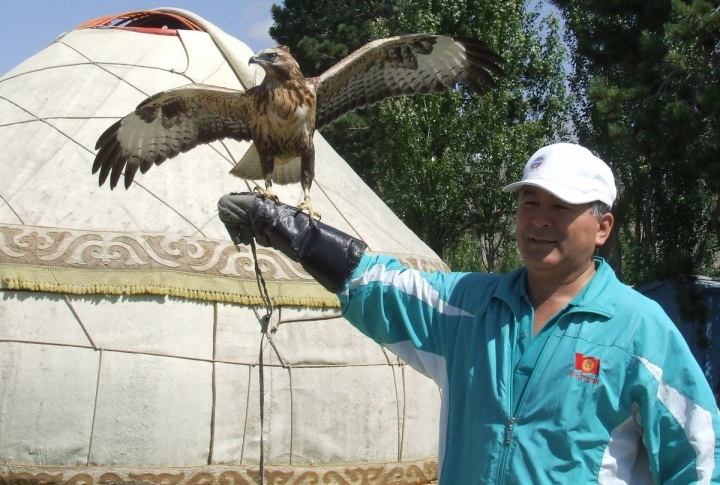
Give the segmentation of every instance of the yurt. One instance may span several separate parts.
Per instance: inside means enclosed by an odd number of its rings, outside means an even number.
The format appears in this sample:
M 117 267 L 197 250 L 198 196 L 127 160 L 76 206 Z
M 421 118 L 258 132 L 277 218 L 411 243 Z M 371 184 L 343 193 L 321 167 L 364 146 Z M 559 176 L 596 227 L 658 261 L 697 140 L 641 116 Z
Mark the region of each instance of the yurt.
M 245 90 L 262 80 L 262 72 L 247 64 L 252 53 L 247 46 L 191 12 L 166 8 L 99 18 L 58 37 L 51 45 L 0 78 L 0 485 L 91 485 L 133 481 L 170 485 L 239 485 L 259 482 L 261 442 L 265 484 L 422 484 L 436 480 L 440 397 L 437 385 L 355 330 L 340 316 L 339 303 L 296 264 L 270 249 L 258 248 L 258 259 L 273 305 L 269 337 L 261 340 L 261 319 L 265 313 L 250 248 L 233 246 L 217 216 L 217 200 L 227 192 L 251 190 L 256 183 L 236 178 L 227 173 L 248 151 L 250 144 L 225 140 L 196 148 L 137 177 L 129 190 L 100 186 L 91 171 L 98 135 L 151 94 L 181 85 L 200 83 Z M 381 201 L 317 133 L 317 158 L 312 200 L 323 221 L 366 241 L 371 251 L 393 254 L 412 266 L 428 271 L 448 269 Z M 285 203 L 298 204 L 303 194 L 299 185 L 274 186 Z

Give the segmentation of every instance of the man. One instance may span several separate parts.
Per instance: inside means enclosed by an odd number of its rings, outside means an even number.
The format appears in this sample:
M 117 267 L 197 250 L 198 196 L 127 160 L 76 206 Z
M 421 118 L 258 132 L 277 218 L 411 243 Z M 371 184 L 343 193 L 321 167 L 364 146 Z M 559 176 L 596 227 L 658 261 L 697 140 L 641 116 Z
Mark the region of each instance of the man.
M 439 468 L 440 484 L 720 483 L 720 417 L 709 386 L 679 332 L 658 305 L 619 282 L 605 261 L 593 257 L 595 248 L 606 241 L 614 224 L 610 209 L 616 197 L 615 181 L 608 166 L 584 148 L 571 144 L 555 144 L 540 149 L 527 162 L 522 180 L 505 187 L 505 191 L 519 190 L 515 239 L 526 267 L 504 275 L 472 273 L 427 274 L 404 267 L 391 257 L 364 255 L 365 243 L 308 218 L 296 210 L 250 194 L 228 195 L 219 202 L 220 215 L 235 243 L 246 243 L 253 237 L 299 261 L 322 285 L 339 295 L 344 317 L 369 336 L 436 381 L 442 390 Z

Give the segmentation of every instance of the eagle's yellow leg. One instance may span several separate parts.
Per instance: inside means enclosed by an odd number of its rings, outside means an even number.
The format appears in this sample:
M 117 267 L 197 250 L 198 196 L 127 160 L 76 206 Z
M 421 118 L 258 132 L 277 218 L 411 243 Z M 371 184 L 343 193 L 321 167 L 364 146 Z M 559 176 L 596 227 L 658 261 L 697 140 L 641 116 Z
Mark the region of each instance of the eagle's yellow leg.
M 270 187 L 266 187 L 265 193 L 266 197 L 267 197 L 274 200 L 279 201 L 279 199 L 274 193 L 272 186 L 268 186 Z
M 264 190 L 258 185 L 256 184 L 253 190 L 269 198 L 279 202 L 279 198 L 274 194 L 272 187 L 272 180 L 266 180 L 265 184 L 266 186 Z
M 321 214 L 314 211 L 312 205 L 311 200 L 309 194 L 309 189 L 304 189 L 304 201 L 300 205 L 300 210 L 306 210 L 311 218 L 321 218 Z

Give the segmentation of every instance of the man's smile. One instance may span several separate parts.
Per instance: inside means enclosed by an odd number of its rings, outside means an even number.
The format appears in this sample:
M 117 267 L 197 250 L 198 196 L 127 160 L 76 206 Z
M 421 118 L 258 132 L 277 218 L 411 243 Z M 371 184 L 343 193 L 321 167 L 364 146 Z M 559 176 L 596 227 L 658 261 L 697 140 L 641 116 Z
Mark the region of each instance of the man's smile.
M 545 237 L 539 236 L 529 236 L 528 239 L 531 243 L 536 244 L 553 244 L 557 242 L 557 240 Z

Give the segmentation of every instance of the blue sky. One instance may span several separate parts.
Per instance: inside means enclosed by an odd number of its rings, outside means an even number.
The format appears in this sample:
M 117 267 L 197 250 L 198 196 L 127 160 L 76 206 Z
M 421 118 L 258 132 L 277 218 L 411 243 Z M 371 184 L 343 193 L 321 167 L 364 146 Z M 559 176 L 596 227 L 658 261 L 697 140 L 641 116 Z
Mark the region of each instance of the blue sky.
M 172 0 L 166 3 L 153 3 L 147 0 L 0 0 L 0 77 L 27 58 L 35 54 L 54 41 L 59 35 L 95 18 L 124 12 L 170 6 L 189 10 L 211 22 L 229 34 L 243 41 L 255 52 L 275 44 L 267 32 L 272 22 L 270 10 L 274 2 L 282 4 L 282 0 Z M 532 4 L 540 4 L 543 15 L 554 9 L 541 0 L 532 0 Z
M 246 43 L 254 52 L 275 44 L 267 33 L 272 23 L 270 10 L 273 3 L 281 3 L 281 0 L 173 0 L 169 2 L 158 3 L 146 0 L 1 0 L 0 5 L 0 77 L 27 58 L 35 54 L 54 41 L 59 35 L 95 18 L 124 12 L 170 6 L 189 10 L 211 22 L 223 30 Z

